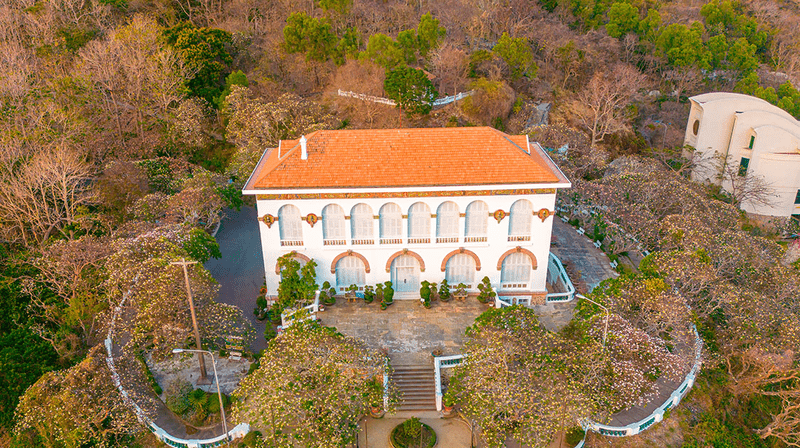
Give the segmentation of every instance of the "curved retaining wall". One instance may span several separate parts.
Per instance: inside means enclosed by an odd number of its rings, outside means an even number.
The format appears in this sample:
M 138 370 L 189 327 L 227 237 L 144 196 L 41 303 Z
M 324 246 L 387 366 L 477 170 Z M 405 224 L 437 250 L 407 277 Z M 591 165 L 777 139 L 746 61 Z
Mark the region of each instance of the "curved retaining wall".
M 225 434 L 209 439 L 182 439 L 169 434 L 150 420 L 140 406 L 133 401 L 127 392 L 122 386 L 113 358 L 113 336 L 115 325 L 119 311 L 122 306 L 128 298 L 129 292 L 126 292 L 119 306 L 115 308 L 108 334 L 105 343 L 107 354 L 106 361 L 111 373 L 112 379 L 115 385 L 118 389 L 127 405 L 133 410 L 140 422 L 146 426 L 154 435 L 166 444 L 172 447 L 181 448 L 208 448 L 221 446 L 227 443 Z M 227 435 L 231 440 L 237 438 L 242 437 L 250 431 L 249 424 L 245 423 L 241 423 L 228 431 Z

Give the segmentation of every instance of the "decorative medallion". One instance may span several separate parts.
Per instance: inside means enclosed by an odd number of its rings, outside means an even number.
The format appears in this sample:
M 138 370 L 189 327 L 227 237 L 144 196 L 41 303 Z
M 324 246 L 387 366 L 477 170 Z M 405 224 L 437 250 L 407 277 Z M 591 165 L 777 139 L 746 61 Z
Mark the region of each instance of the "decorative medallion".
M 499 224 L 507 215 L 507 213 L 501 209 L 497 209 L 492 215 L 497 221 Z
M 275 223 L 278 219 L 270 214 L 266 215 L 261 217 L 260 220 L 268 226 L 268 228 L 271 228 L 271 225 Z
M 545 208 L 542 208 L 544 209 L 540 209 L 537 213 L 537 216 L 544 222 L 549 216 L 553 215 L 553 212 Z
M 311 213 L 306 216 L 305 221 L 312 227 L 318 222 L 320 218 L 316 215 L 313 213 Z

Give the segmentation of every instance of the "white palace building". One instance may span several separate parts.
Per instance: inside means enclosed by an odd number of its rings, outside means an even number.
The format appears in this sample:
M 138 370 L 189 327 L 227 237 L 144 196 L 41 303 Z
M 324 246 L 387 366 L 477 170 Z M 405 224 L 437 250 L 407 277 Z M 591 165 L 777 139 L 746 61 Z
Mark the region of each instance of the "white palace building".
M 441 282 L 445 277 L 451 285 L 466 284 L 473 293 L 484 276 L 488 276 L 503 302 L 529 304 L 543 302 L 548 290 L 548 267 L 552 264 L 549 252 L 557 189 L 571 187 L 570 182 L 537 143 L 529 142 L 526 135 L 512 136 L 488 127 L 457 128 L 316 131 L 297 140 L 282 140 L 276 148 L 266 150 L 243 190 L 244 194 L 256 195 L 268 295 L 275 297 L 280 277 L 276 260 L 290 252 L 302 262 L 316 260 L 318 284 L 328 281 L 341 293 L 351 284 L 362 286 L 391 281 L 396 292 L 395 299 L 419 299 L 420 281 Z

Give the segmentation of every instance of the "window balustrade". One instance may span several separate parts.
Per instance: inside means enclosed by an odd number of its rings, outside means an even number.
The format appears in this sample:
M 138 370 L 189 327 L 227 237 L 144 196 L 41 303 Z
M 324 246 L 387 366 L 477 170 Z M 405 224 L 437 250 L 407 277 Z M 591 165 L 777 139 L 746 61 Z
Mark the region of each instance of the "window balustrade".
M 325 239 L 323 242 L 325 246 L 344 245 L 347 243 L 345 239 Z
M 301 240 L 281 240 L 281 246 L 303 246 L 303 241 Z
M 436 239 L 436 243 L 456 243 L 460 240 L 459 239 L 458 237 L 437 237 Z
M 466 236 L 464 241 L 468 243 L 473 242 L 487 242 L 487 236 Z
M 370 245 L 374 244 L 374 239 L 353 239 L 352 242 L 353 245 Z
M 525 241 L 530 241 L 532 236 L 528 235 L 509 235 L 508 237 L 508 241 L 510 242 Z

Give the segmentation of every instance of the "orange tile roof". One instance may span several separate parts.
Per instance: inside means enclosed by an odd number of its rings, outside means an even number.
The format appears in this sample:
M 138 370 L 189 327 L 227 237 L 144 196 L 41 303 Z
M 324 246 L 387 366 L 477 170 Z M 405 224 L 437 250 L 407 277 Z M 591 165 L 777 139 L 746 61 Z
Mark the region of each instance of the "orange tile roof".
M 329 130 L 317 131 L 307 135 L 307 160 L 302 160 L 300 140 L 283 140 L 276 149 L 269 150 L 256 168 L 244 190 L 405 187 L 555 183 L 568 182 L 544 153 L 535 145 L 530 145 L 530 155 L 525 135 L 510 136 L 491 127 L 472 127 L 468 128 L 436 128 L 361 130 Z

